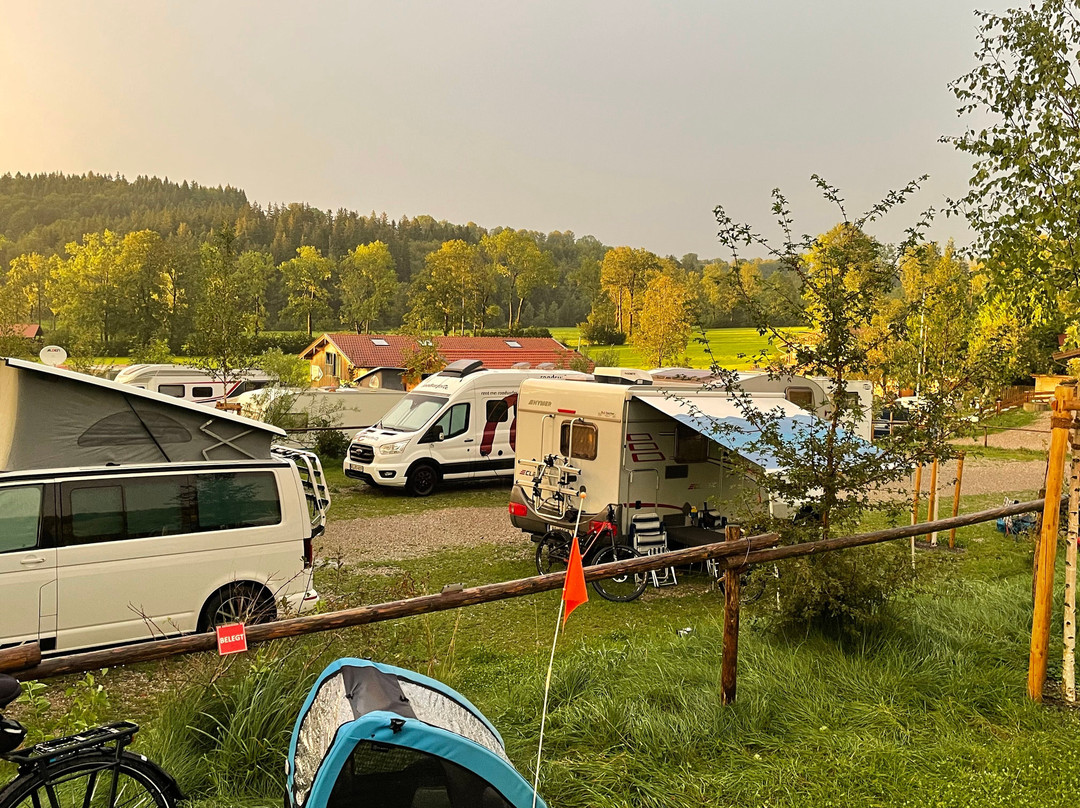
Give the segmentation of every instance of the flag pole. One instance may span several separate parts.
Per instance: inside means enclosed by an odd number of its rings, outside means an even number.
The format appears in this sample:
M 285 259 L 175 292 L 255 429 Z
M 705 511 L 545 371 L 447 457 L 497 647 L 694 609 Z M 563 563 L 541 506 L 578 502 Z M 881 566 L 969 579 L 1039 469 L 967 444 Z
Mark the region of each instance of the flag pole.
M 544 735 L 555 651 L 565 605 L 565 598 L 560 598 L 559 610 L 545 680 L 544 695 L 538 746 L 537 760 L 535 769 L 532 802 L 532 808 L 536 808 L 538 796 L 538 787 Z M 576 538 L 580 524 L 582 508 L 586 494 L 584 487 L 577 493 L 580 500 L 572 540 Z

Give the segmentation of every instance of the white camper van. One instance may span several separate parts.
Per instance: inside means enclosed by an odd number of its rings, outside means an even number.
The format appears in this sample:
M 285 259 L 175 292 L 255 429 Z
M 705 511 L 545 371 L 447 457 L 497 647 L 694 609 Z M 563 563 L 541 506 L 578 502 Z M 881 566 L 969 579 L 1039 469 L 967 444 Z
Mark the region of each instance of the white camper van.
M 259 370 L 248 370 L 238 379 L 227 384 L 215 379 L 208 373 L 192 366 L 163 364 L 135 364 L 122 369 L 115 377 L 116 382 L 131 385 L 175 398 L 205 404 L 223 400 L 245 392 L 260 389 L 270 383 L 271 377 Z
M 459 360 L 423 381 L 388 411 L 376 425 L 355 434 L 342 467 L 346 476 L 375 485 L 403 487 L 412 495 L 425 496 L 433 492 L 439 481 L 513 475 L 516 440 L 518 389 L 526 379 L 590 379 L 589 375 L 570 370 L 486 370 L 479 360 Z
M 522 383 L 518 400 L 518 438 L 514 482 L 508 510 L 513 524 L 536 539 L 553 529 L 572 530 L 577 520 L 576 502 L 582 502 L 581 526 L 613 517 L 621 536 L 629 537 L 636 517 L 664 523 L 672 544 L 694 544 L 692 537 L 678 538 L 696 520 L 711 527 L 742 519 L 749 509 L 770 511 L 779 518 L 793 515 L 793 503 L 763 500 L 764 492 L 754 476 L 781 472 L 776 460 L 753 452 L 750 433 L 739 430 L 746 422 L 738 401 L 728 393 L 652 385 L 648 376 L 639 372 L 597 368 L 595 382 L 532 380 Z M 780 409 L 785 429 L 817 419 L 784 397 L 783 392 L 753 394 L 753 404 L 764 410 Z
M 118 644 L 204 630 L 240 619 L 257 620 L 311 609 L 319 599 L 312 586 L 313 540 L 323 531 L 330 498 L 317 456 L 270 446 L 284 432 L 262 423 L 122 384 L 15 359 L 0 359 L 0 593 L 0 646 L 37 641 L 47 653 Z

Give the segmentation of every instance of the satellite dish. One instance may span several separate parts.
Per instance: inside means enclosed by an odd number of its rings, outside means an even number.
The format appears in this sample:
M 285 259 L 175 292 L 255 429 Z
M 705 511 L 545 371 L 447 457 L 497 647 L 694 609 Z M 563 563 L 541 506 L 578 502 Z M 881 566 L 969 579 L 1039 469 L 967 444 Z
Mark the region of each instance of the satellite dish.
M 68 357 L 67 352 L 61 347 L 53 345 L 49 345 L 44 347 L 39 353 L 39 358 L 44 364 L 55 367 L 64 363 Z
M 310 365 L 310 376 L 312 381 L 316 382 L 322 379 L 324 374 L 322 368 L 316 365 Z

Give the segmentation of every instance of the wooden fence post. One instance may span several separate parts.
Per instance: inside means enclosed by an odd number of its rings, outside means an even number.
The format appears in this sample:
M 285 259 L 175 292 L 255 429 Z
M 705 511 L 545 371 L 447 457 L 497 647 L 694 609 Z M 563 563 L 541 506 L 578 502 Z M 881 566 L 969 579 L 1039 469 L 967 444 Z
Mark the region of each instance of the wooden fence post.
M 917 468 L 915 474 L 915 480 L 913 489 L 912 508 L 912 518 L 911 525 L 919 524 L 919 499 L 920 499 L 923 465 L 921 462 Z
M 721 685 L 722 690 L 721 695 L 722 704 L 732 704 L 736 699 L 740 595 L 740 577 L 743 567 L 728 567 L 724 573 L 725 600 L 722 654 Z M 741 537 L 741 529 L 737 526 L 726 526 L 725 531 L 725 542 L 738 541 Z
M 938 497 L 938 471 L 939 463 L 937 458 L 934 458 L 932 466 L 930 488 L 928 503 L 928 521 L 936 521 L 937 517 Z M 933 548 L 937 546 L 937 530 L 932 532 L 930 539 L 930 544 Z
M 964 453 L 960 453 L 958 457 L 954 494 L 954 500 L 952 514 L 953 518 L 957 516 L 959 512 L 960 497 L 961 491 L 964 460 L 965 456 Z M 950 530 L 949 539 L 949 548 L 953 549 L 955 546 L 956 527 Z
M 1071 464 L 1069 494 L 1069 505 L 1064 594 L 1063 643 L 1063 698 L 1070 703 L 1076 703 L 1075 664 L 1076 627 L 1075 620 L 1076 596 L 1076 574 L 1078 547 L 1078 534 L 1080 534 L 1080 516 L 1077 511 L 1080 507 L 1080 433 L 1075 427 L 1075 422 L 1070 434 Z
M 1036 551 L 1037 571 L 1035 581 L 1035 593 L 1027 688 L 1029 698 L 1037 702 L 1042 702 L 1046 674 L 1053 595 L 1053 588 L 1059 524 L 1060 494 L 1064 480 L 1065 460 L 1073 419 L 1071 408 L 1076 392 L 1076 379 L 1056 387 L 1051 420 L 1051 437 L 1045 487 L 1047 493 Z

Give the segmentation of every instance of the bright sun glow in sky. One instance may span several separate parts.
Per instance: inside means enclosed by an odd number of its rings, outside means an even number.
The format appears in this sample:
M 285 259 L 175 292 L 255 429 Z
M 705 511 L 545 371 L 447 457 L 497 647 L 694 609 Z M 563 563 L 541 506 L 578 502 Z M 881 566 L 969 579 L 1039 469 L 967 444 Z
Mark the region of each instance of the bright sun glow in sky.
M 765 227 L 769 221 L 769 191 L 779 185 L 792 201 L 800 231 L 821 232 L 837 220 L 808 180 L 816 172 L 844 190 L 855 212 L 923 172 L 932 176 L 921 195 L 874 232 L 894 241 L 923 209 L 965 192 L 970 163 L 937 138 L 962 131 L 947 83 L 972 67 L 976 24 L 970 0 L 728 0 L 481 2 L 167 2 L 21 3 L 3 0 L 3 41 L 0 45 L 0 171 L 145 174 L 241 187 L 253 202 L 307 202 L 318 207 L 432 216 L 454 222 L 592 234 L 607 244 L 641 246 L 662 254 L 720 256 L 711 209 L 720 202 L 736 217 Z M 932 235 L 966 242 L 968 235 L 956 219 L 940 220 Z

